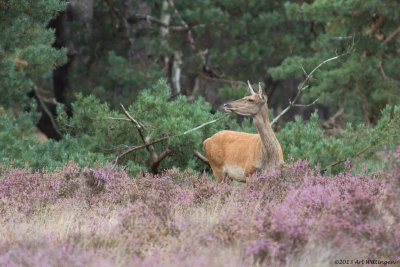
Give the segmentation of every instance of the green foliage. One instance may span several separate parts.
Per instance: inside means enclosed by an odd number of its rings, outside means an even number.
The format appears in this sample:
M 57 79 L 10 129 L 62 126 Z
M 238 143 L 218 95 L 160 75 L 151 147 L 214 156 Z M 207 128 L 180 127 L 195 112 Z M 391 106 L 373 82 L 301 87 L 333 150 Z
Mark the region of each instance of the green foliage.
M 368 168 L 375 169 L 380 165 L 375 152 L 385 146 L 392 146 L 399 143 L 399 108 L 384 107 L 399 104 L 399 37 L 389 38 L 398 26 L 397 21 L 400 4 L 396 1 L 361 0 L 347 1 L 281 1 L 201 0 L 197 1 L 175 0 L 173 7 L 162 8 L 163 0 L 130 1 L 129 8 L 126 0 L 94 1 L 93 15 L 75 14 L 77 18 L 67 22 L 65 32 L 66 43 L 71 44 L 73 59 L 68 69 L 69 90 L 66 103 L 76 99 L 72 104 L 72 118 L 58 106 L 58 122 L 65 135 L 58 143 L 51 140 L 41 143 L 32 135 L 40 115 L 30 112 L 15 116 L 9 113 L 10 108 L 21 110 L 32 110 L 27 94 L 35 83 L 49 82 L 52 70 L 66 62 L 66 50 L 53 48 L 54 30 L 46 28 L 49 21 L 66 8 L 67 2 L 58 0 L 8 0 L 0 2 L 0 104 L 2 108 L 0 127 L 0 157 L 8 164 L 24 166 L 27 162 L 32 169 L 47 167 L 51 169 L 71 160 L 87 166 L 114 159 L 128 148 L 143 143 L 137 130 L 131 122 L 111 118 L 126 118 L 115 110 L 120 102 L 125 104 L 131 114 L 145 126 L 144 134 L 152 141 L 169 136 L 174 136 L 220 116 L 219 112 L 210 114 L 211 106 L 201 98 L 190 104 L 184 96 L 173 96 L 165 79 L 153 84 L 154 80 L 171 75 L 174 52 L 182 54 L 181 75 L 182 92 L 190 94 L 194 81 L 200 81 L 199 95 L 207 95 L 210 89 L 220 88 L 218 93 L 209 95 L 225 99 L 237 99 L 245 94 L 244 86 L 216 87 L 214 80 L 220 78 L 235 80 L 268 80 L 268 72 L 276 84 L 276 94 L 282 94 L 286 82 L 304 76 L 303 68 L 308 73 L 323 60 L 351 49 L 351 53 L 326 64 L 314 74 L 303 100 L 308 101 L 320 97 L 320 102 L 334 111 L 343 106 L 351 124 L 335 136 L 330 136 L 319 126 L 317 113 L 304 123 L 299 117 L 284 126 L 278 135 L 285 157 L 307 158 L 322 168 L 349 158 L 359 165 L 368 164 Z M 162 162 L 160 168 L 186 168 L 201 169 L 205 166 L 192 156 L 193 150 L 201 150 L 203 140 L 224 128 L 256 133 L 252 120 L 231 117 L 197 131 L 154 144 L 156 152 L 160 155 L 167 147 L 174 152 Z M 120 158 L 119 163 L 128 165 L 133 171 L 149 169 L 151 154 L 144 148 Z M 195 44 L 189 42 L 187 31 L 175 31 L 172 27 L 166 37 L 160 34 L 160 24 L 140 18 L 144 13 L 159 19 L 164 15 L 171 15 L 170 25 L 181 27 L 183 18 L 193 35 Z M 339 164 L 329 171 L 337 172 L 343 168 L 343 164 Z
M 106 101 L 115 107 L 120 103 L 129 104 L 136 98 L 139 88 L 149 86 L 151 85 L 151 81 L 156 80 L 164 75 L 163 71 L 156 65 L 150 66 L 148 68 L 142 69 L 136 61 L 130 60 L 122 56 L 118 56 L 114 51 L 110 51 L 107 58 L 107 62 L 104 62 L 103 66 L 107 66 L 107 72 L 104 76 L 100 76 L 97 81 L 98 86 L 96 86 L 93 90 L 89 91 L 90 93 L 100 97 L 102 101 Z M 84 91 L 85 94 L 89 92 Z
M 302 22 L 291 23 L 287 20 L 284 5 L 278 1 L 266 1 L 254 0 L 247 2 L 237 0 L 231 1 L 220 0 L 216 1 L 203 0 L 197 1 L 175 0 L 174 5 L 179 15 L 170 5 L 164 10 L 162 0 L 138 1 L 112 0 L 114 1 L 94 1 L 93 17 L 89 19 L 81 18 L 66 25 L 70 29 L 66 38 L 82 49 L 70 69 L 71 92 L 81 91 L 85 95 L 93 93 L 103 101 L 107 101 L 114 107 L 122 101 L 127 104 L 135 100 L 139 90 L 150 86 L 149 81 L 164 77 L 170 77 L 174 52 L 181 53 L 182 89 L 183 93 L 190 93 L 196 76 L 209 75 L 205 72 L 210 70 L 235 80 L 248 80 L 261 81 L 268 68 L 280 64 L 285 57 L 301 51 L 306 48 L 306 44 L 311 41 L 312 34 Z M 134 17 L 133 12 L 139 16 L 148 15 L 160 20 L 164 14 L 171 17 L 170 25 L 181 27 L 181 17 L 188 25 L 193 35 L 195 46 L 189 42 L 185 31 L 170 30 L 166 37 L 159 33 L 161 28 L 159 24 Z M 216 90 L 205 81 L 200 93 L 201 96 L 208 89 Z M 205 52 L 203 58 L 200 51 Z
M 145 124 L 150 134 L 151 140 L 155 140 L 161 137 L 179 134 L 196 127 L 201 124 L 210 121 L 222 115 L 218 112 L 213 115 L 210 112 L 211 106 L 201 98 L 189 104 L 185 96 L 179 96 L 172 101 L 169 101 L 171 94 L 170 90 L 165 80 L 161 80 L 149 90 L 145 90 L 141 92 L 136 102 L 131 105 L 129 109 L 132 114 Z M 198 130 L 185 135 L 170 139 L 168 145 L 174 152 L 172 156 L 166 159 L 163 166 L 182 168 L 183 167 L 197 169 L 201 169 L 204 165 L 192 157 L 193 150 L 202 150 L 202 141 L 209 137 L 215 132 L 223 128 L 223 121 Z M 162 151 L 162 147 L 165 147 L 165 142 L 155 146 L 157 151 Z
M 387 106 L 382 112 L 380 119 L 375 127 L 370 127 L 360 124 L 357 126 L 353 126 L 349 123 L 346 128 L 336 136 L 326 136 L 327 133 L 319 126 L 317 113 L 312 114 L 309 122 L 303 122 L 301 118 L 297 116 L 294 122 L 289 122 L 285 126 L 277 135 L 282 147 L 286 161 L 292 157 L 294 160 L 303 159 L 307 159 L 311 161 L 313 165 L 319 165 L 321 169 L 327 168 L 327 171 L 336 173 L 344 169 L 344 161 L 349 160 L 360 170 L 364 168 L 375 171 L 382 167 L 382 161 L 377 156 L 376 152 L 381 150 L 385 146 L 393 151 L 400 143 L 400 106 Z M 337 165 L 331 167 L 335 162 Z
M 387 42 L 389 36 L 396 30 L 399 5 L 396 1 L 365 0 L 347 1 L 266 1 L 254 0 L 245 2 L 238 0 L 229 1 L 223 0 L 214 1 L 204 0 L 195 1 L 175 0 L 173 7 L 162 8 L 165 1 L 159 0 L 130 2 L 128 10 L 126 0 L 96 1 L 91 19 L 81 19 L 68 24 L 70 34 L 65 37 L 81 47 L 76 63 L 69 69 L 72 92 L 80 91 L 86 95 L 93 93 L 102 101 L 108 101 L 113 108 L 120 102 L 127 104 L 135 100 L 141 88 L 150 87 L 150 81 L 163 77 L 170 77 L 174 52 L 182 53 L 181 82 L 183 93 L 190 94 L 196 77 L 202 81 L 199 94 L 204 96 L 208 90 L 220 90 L 217 97 L 224 98 L 240 94 L 238 87 L 217 89 L 214 83 L 202 77 L 220 77 L 235 80 L 267 81 L 267 76 L 271 76 L 276 88 L 274 97 L 278 98 L 288 94 L 283 92 L 290 89 L 290 81 L 304 75 L 301 65 L 308 73 L 323 60 L 345 52 L 351 47 L 352 53 L 325 65 L 314 74 L 311 86 L 304 94 L 304 102 L 320 97 L 319 103 L 325 105 L 333 112 L 344 106 L 346 113 L 354 114 L 348 119 L 352 122 L 376 123 L 383 108 L 388 104 L 398 104 L 399 77 L 398 36 Z M 187 32 L 170 29 L 166 36 L 160 33 L 161 27 L 159 23 L 144 20 L 145 14 L 160 20 L 166 15 L 170 16 L 170 26 L 182 27 L 182 19 L 186 22 L 194 38 L 194 44 L 188 40 Z
M 302 74 L 301 64 L 307 72 L 311 71 L 318 63 L 350 49 L 352 54 L 342 57 L 338 60 L 327 64 L 315 73 L 311 88 L 305 92 L 305 100 L 320 97 L 319 102 L 329 107 L 333 112 L 344 106 L 346 112 L 352 113 L 351 122 L 375 122 L 379 119 L 380 111 L 388 104 L 399 103 L 399 68 L 393 67 L 400 64 L 398 53 L 399 38 L 387 39 L 399 27 L 396 22 L 400 5 L 399 1 L 387 1 L 383 4 L 380 0 L 334 1 L 328 1 L 320 0 L 309 3 L 305 1 L 289 1 L 285 3 L 285 11 L 290 21 L 308 24 L 314 34 L 314 39 L 306 45 L 302 51 L 286 58 L 279 67 L 269 68 L 269 72 L 275 80 L 283 80 L 293 76 L 298 77 Z
M 120 17 L 114 13 L 111 9 L 120 10 L 122 14 L 127 7 L 125 1 L 94 1 L 93 14 L 89 19 L 83 13 L 79 19 L 74 20 L 67 25 L 69 30 L 64 37 L 80 48 L 79 55 L 74 59 L 76 63 L 69 68 L 69 81 L 73 89 L 66 93 L 69 101 L 74 101 L 74 92 L 80 92 L 86 95 L 93 94 L 102 101 L 107 101 L 113 108 L 118 107 L 119 103 L 127 105 L 133 102 L 141 89 L 149 87 L 153 81 L 165 76 L 165 72 L 160 65 L 154 63 L 152 52 L 148 52 L 150 45 L 159 40 L 148 40 L 148 36 L 159 35 L 151 30 L 147 34 L 139 25 L 128 29 Z M 133 1 L 129 3 L 130 8 L 137 11 L 142 3 Z M 108 7 L 111 2 L 112 8 Z
M 65 9 L 67 2 L 56 0 L 39 0 L 35 1 L 21 0 L 6 0 L 0 2 L 0 29 L 1 27 L 0 36 L 0 93 L 1 97 L 0 101 L 0 105 L 5 108 L 16 107 L 21 108 L 21 104 L 27 104 L 28 101 L 27 94 L 32 89 L 32 85 L 39 79 L 48 78 L 52 70 L 66 62 L 65 49 L 58 50 L 52 47 L 54 40 L 54 31 L 46 28 L 47 23 L 59 13 Z
M 39 114 L 34 112 L 25 112 L 16 116 L 3 111 L 0 115 L 0 150 L 0 158 L 1 162 L 7 165 L 12 165 L 16 167 L 24 167 L 28 166 L 29 169 L 34 170 L 46 168 L 52 170 L 62 166 L 70 161 L 74 161 L 81 166 L 95 166 L 95 162 L 105 164 L 107 157 L 100 153 L 94 153 L 90 152 L 90 147 L 86 146 L 90 142 L 85 142 L 84 138 L 79 140 L 67 135 L 60 141 L 48 140 L 44 142 L 39 142 L 38 138 L 34 135 L 36 129 L 35 124 L 39 118 Z
M 260 80 L 267 70 L 267 66 L 274 66 L 278 64 L 287 56 L 298 51 L 303 47 L 303 43 L 296 42 L 300 38 L 305 41 L 309 39 L 311 35 L 301 23 L 292 24 L 287 22 L 283 4 L 278 1 L 264 1 L 256 0 L 245 2 L 239 0 L 229 1 L 210 1 L 206 0 L 196 1 L 188 1 L 180 0 L 174 1 L 183 18 L 189 25 L 193 25 L 193 29 L 196 35 L 196 41 L 200 47 L 209 49 L 208 62 L 210 66 L 220 69 L 237 80 Z M 195 53 L 186 55 L 190 57 L 183 62 L 185 68 L 195 69 L 192 59 L 196 57 Z M 175 23 L 180 23 L 174 15 Z M 180 43 L 181 47 L 185 43 Z
M 107 103 L 102 103 L 94 96 L 84 97 L 78 94 L 76 102 L 72 103 L 73 117 L 69 118 L 60 108 L 58 118 L 59 124 L 63 126 L 63 130 L 76 138 L 78 143 L 85 141 L 85 146 L 90 151 L 115 156 L 125 151 L 128 147 L 143 144 L 138 131 L 133 123 L 121 120 L 116 120 L 111 118 L 126 118 L 115 111 L 111 111 Z M 140 92 L 136 101 L 130 105 L 128 109 L 131 115 L 145 126 L 144 135 L 154 141 L 160 138 L 177 135 L 220 116 L 220 112 L 213 115 L 210 112 L 211 106 L 201 98 L 190 104 L 184 96 L 179 96 L 175 99 L 171 100 L 171 92 L 166 80 L 161 79 L 150 88 Z M 160 168 L 191 168 L 200 170 L 205 166 L 193 156 L 193 150 L 202 150 L 202 141 L 223 128 L 223 121 L 221 121 L 196 131 L 178 137 L 174 137 L 154 145 L 155 149 L 158 154 L 162 153 L 167 146 L 174 153 L 163 161 Z M 151 161 L 151 154 L 144 148 L 127 155 L 119 161 L 126 164 L 135 170 L 143 170 L 148 168 Z
M 226 84 L 228 85 L 224 85 L 219 89 L 218 94 L 218 96 L 223 97 L 227 99 L 231 99 L 236 100 L 234 99 L 239 99 L 247 95 L 249 91 L 247 86 L 241 84 L 237 85 L 230 85 Z
M 33 170 L 46 167 L 51 170 L 70 161 L 76 162 L 81 166 L 93 166 L 97 163 L 103 164 L 107 161 L 111 161 L 129 147 L 142 144 L 142 141 L 135 126 L 130 122 L 110 118 L 124 118 L 120 113 L 110 110 L 107 103 L 102 103 L 93 96 L 84 97 L 80 94 L 72 105 L 74 116 L 69 119 L 63 110 L 59 109 L 58 121 L 66 135 L 58 142 L 51 140 L 41 143 L 33 134 L 38 117 L 37 113 L 24 113 L 16 117 L 5 112 L 1 113 L 0 134 L 0 143 L 5 144 L 0 151 L 0 157 L 5 164 L 23 167 L 27 165 Z M 350 160 L 357 169 L 379 170 L 383 165 L 376 153 L 384 146 L 391 150 L 400 144 L 400 106 L 388 106 L 382 112 L 381 118 L 375 127 L 368 127 L 362 124 L 355 127 L 350 124 L 336 136 L 326 136 L 326 132 L 319 125 L 317 112 L 313 114 L 309 122 L 303 122 L 300 117 L 296 117 L 295 121 L 287 123 L 277 134 L 286 160 L 309 159 L 313 165 L 318 165 L 330 172 L 336 173 L 343 170 L 345 160 Z M 177 135 L 222 115 L 220 114 L 210 115 L 210 106 L 201 99 L 190 105 L 184 96 L 171 101 L 170 90 L 165 80 L 161 80 L 151 88 L 143 91 L 129 108 L 129 112 L 137 120 L 143 123 L 146 129 L 144 133 L 152 141 L 164 137 Z M 239 126 L 234 116 L 188 134 L 173 138 L 153 145 L 159 154 L 168 146 L 174 153 L 162 162 L 161 169 L 175 167 L 183 169 L 190 168 L 197 170 L 203 169 L 205 165 L 193 156 L 193 150 L 202 151 L 202 141 L 224 128 L 224 124 L 233 130 L 257 133 L 251 119 L 244 119 Z M 120 159 L 120 163 L 128 166 L 132 172 L 147 171 L 152 158 L 148 151 L 142 148 Z M 340 163 L 331 168 L 333 163 Z

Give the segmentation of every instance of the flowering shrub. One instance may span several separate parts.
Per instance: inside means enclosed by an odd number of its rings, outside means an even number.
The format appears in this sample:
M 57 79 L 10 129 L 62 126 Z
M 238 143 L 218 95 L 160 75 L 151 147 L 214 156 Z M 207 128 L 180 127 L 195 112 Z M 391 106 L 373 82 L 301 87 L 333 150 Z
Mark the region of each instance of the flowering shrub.
M 228 264 L 243 265 L 309 265 L 309 257 L 321 264 L 333 264 L 334 260 L 345 256 L 362 259 L 366 257 L 385 260 L 399 260 L 400 249 L 400 147 L 386 157 L 386 169 L 376 173 L 365 172 L 354 175 L 350 165 L 346 163 L 346 171 L 333 177 L 324 175 L 317 169 L 312 169 L 308 161 L 287 164 L 282 171 L 266 175 L 262 173 L 251 176 L 246 184 L 221 185 L 215 183 L 205 174 L 198 176 L 186 171 L 169 170 L 160 175 L 154 176 L 147 173 L 136 177 L 129 177 L 124 169 L 118 171 L 109 165 L 94 168 L 80 167 L 73 163 L 52 172 L 46 171 L 31 173 L 24 169 L 0 167 L 0 265 L 16 266 L 25 265 L 35 266 L 64 264 L 97 266 L 124 265 L 220 266 Z
M 99 267 L 104 266 L 112 266 L 113 262 L 107 255 L 104 251 L 83 251 L 70 244 L 66 244 L 54 247 L 55 246 L 49 246 L 49 244 L 44 242 L 42 243 L 24 243 L 16 244 L 11 250 L 3 251 L 0 257 L 0 265 L 12 267 L 17 266 L 91 266 L 95 266 Z
M 47 182 L 43 183 L 42 175 L 38 172 L 32 173 L 24 169 L 17 169 L 1 168 L 0 193 L 0 211 L 4 212 L 6 210 L 14 208 L 17 211 L 28 213 L 37 207 L 46 203 L 54 201 L 56 197 L 56 191 L 52 187 L 52 183 Z

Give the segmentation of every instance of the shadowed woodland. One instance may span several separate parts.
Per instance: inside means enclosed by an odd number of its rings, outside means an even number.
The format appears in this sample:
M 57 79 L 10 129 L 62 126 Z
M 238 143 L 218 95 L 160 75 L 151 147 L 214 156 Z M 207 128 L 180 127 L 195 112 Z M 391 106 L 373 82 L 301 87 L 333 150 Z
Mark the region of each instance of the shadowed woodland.
M 395 0 L 308 1 L 214 0 L 187 1 L 183 0 L 5 0 L 0 2 L 0 212 L 0 265 L 15 266 L 74 265 L 129 266 L 223 266 L 227 265 L 284 266 L 330 266 L 340 259 L 374 259 L 398 263 L 400 252 L 400 214 L 398 194 L 400 189 L 400 3 Z M 258 172 L 246 177 L 246 183 L 217 184 L 202 146 L 204 140 L 223 130 L 258 133 L 252 118 L 224 112 L 224 104 L 250 95 L 248 81 L 256 88 L 260 85 L 267 101 L 272 128 L 281 147 L 285 163 L 279 171 L 268 173 Z

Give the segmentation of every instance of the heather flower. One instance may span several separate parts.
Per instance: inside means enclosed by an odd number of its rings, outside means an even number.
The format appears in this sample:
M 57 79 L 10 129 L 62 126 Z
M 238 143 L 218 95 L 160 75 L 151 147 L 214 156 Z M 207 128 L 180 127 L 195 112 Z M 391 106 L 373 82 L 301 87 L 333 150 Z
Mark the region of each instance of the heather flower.
M 324 252 L 318 262 L 322 265 L 330 263 L 341 255 L 363 255 L 376 258 L 395 259 L 400 252 L 400 159 L 398 149 L 386 156 L 388 169 L 354 174 L 349 161 L 344 172 L 334 176 L 322 175 L 317 168 L 312 169 L 308 161 L 291 162 L 285 165 L 281 172 L 253 174 L 246 184 L 216 184 L 204 173 L 199 176 L 189 172 L 181 172 L 175 169 L 156 175 L 147 173 L 130 178 L 123 168 L 119 171 L 108 165 L 94 168 L 80 167 L 72 163 L 52 172 L 45 171 L 33 173 L 21 168 L 0 167 L 0 265 L 17 266 L 28 264 L 33 266 L 76 265 L 191 266 L 223 266 L 231 263 L 242 266 L 254 264 L 269 266 L 289 265 L 300 260 L 305 266 L 309 257 L 315 257 L 315 247 Z

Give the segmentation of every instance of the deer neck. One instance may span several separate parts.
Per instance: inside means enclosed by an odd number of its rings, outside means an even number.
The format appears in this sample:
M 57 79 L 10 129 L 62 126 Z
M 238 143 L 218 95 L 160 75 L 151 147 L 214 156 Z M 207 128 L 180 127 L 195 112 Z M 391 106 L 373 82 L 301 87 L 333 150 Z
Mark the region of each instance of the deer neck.
M 260 113 L 253 117 L 254 123 L 257 129 L 260 136 L 261 144 L 261 160 L 262 168 L 265 172 L 269 172 L 274 171 L 279 169 L 283 161 L 280 145 L 274 133 L 270 123 L 268 110 L 268 106 L 265 104 Z

